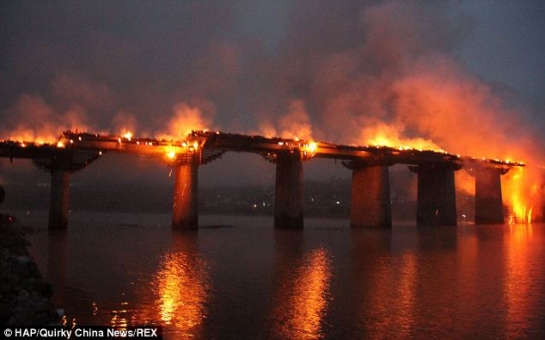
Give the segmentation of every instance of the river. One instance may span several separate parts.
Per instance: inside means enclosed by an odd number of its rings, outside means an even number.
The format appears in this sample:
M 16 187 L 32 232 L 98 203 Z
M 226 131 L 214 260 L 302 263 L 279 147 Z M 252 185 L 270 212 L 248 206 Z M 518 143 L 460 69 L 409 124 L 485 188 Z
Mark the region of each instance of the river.
M 163 325 L 165 339 L 203 338 L 348 339 L 422 338 L 529 339 L 545 338 L 545 224 L 490 226 L 463 224 L 457 227 L 419 228 L 409 224 L 397 224 L 390 230 L 352 230 L 347 219 L 305 219 L 305 231 L 282 231 L 273 229 L 272 217 L 254 216 L 201 216 L 199 232 L 179 233 L 170 230 L 170 214 L 113 214 L 71 213 L 69 232 L 48 232 L 46 228 L 47 216 L 44 212 L 20 216 L 21 221 L 36 230 L 26 236 L 32 244 L 30 250 L 44 275 L 54 286 L 56 307 L 63 308 L 67 324 L 88 325 Z

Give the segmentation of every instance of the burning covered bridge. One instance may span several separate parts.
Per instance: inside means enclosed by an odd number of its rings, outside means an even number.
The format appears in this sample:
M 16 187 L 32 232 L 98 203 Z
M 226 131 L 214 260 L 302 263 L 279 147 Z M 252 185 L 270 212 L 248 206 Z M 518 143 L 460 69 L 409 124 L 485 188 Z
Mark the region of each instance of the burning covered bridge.
M 475 177 L 475 223 L 504 223 L 500 176 L 513 167 L 522 167 L 523 163 L 460 156 L 438 151 L 378 146 L 358 146 L 309 141 L 227 133 L 216 131 L 192 131 L 184 140 L 176 141 L 134 137 L 130 134 L 115 136 L 73 132 L 67 131 L 54 143 L 0 140 L 0 157 L 32 159 L 35 165 L 51 173 L 51 193 L 49 223 L 49 229 L 64 229 L 68 227 L 69 188 L 70 174 L 82 169 L 107 152 L 119 152 L 155 155 L 170 163 L 174 167 L 175 177 L 172 214 L 172 227 L 178 229 L 198 229 L 198 170 L 200 166 L 219 158 L 228 151 L 257 153 L 276 165 L 274 224 L 276 228 L 303 229 L 303 163 L 316 157 L 340 160 L 344 166 L 352 171 L 351 222 L 352 227 L 388 227 L 392 226 L 389 174 L 388 167 L 395 164 L 405 164 L 418 175 L 417 200 L 417 224 L 425 226 L 446 225 L 454 226 L 457 222 L 454 172 L 463 168 Z

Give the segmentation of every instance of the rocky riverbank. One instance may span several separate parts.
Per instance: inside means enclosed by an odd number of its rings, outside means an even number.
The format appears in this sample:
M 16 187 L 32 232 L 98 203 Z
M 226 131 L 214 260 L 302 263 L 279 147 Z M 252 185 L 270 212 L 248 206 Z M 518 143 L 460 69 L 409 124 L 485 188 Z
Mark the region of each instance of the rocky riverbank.
M 15 218 L 9 215 L 0 214 L 0 325 L 45 325 L 58 324 L 60 319 L 51 302 L 52 288 L 42 277 L 36 264 L 31 258 L 27 249 L 29 244 L 24 235 L 24 228 Z

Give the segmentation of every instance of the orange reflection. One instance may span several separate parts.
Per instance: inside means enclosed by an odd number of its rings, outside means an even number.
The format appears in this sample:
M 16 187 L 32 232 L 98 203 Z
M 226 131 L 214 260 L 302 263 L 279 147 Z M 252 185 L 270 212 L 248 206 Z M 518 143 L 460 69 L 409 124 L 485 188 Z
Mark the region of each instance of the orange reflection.
M 528 263 L 530 255 L 531 242 L 533 237 L 533 230 L 531 224 L 527 225 L 509 225 L 510 237 L 506 238 L 506 266 L 506 270 L 504 288 L 506 309 L 506 338 L 521 338 L 524 333 L 519 333 L 527 327 L 528 317 L 532 312 L 532 286 L 531 281 L 532 273 Z
M 396 323 L 400 333 L 408 335 L 414 324 L 414 318 L 413 309 L 415 297 L 415 289 L 417 273 L 416 255 L 412 252 L 408 252 L 403 255 L 399 276 L 401 276 L 398 290 L 399 296 L 399 305 L 396 312 L 397 315 L 395 325 Z
M 331 274 L 330 261 L 326 250 L 320 248 L 306 254 L 301 265 L 295 269 L 295 274 L 292 278 L 286 277 L 279 296 L 279 304 L 275 309 L 274 314 L 277 318 L 281 319 L 276 330 L 278 337 L 285 339 L 313 339 L 322 337 L 321 327 L 323 318 L 328 304 L 329 292 L 329 283 Z
M 388 266 L 379 265 L 373 275 L 372 280 L 373 291 L 370 296 L 371 302 L 370 311 L 367 307 L 362 315 L 368 314 L 380 321 L 368 330 L 371 338 L 379 338 L 384 339 L 394 337 L 400 339 L 410 337 L 415 322 L 414 317 L 415 292 L 418 272 L 417 265 L 417 259 L 414 252 L 408 251 L 403 253 L 400 257 L 394 259 L 392 264 Z
M 112 310 L 112 317 L 110 321 L 111 327 L 120 330 L 125 330 L 130 324 L 128 317 L 131 311 L 129 309 L 129 301 L 124 301 L 120 303 L 119 308 Z M 96 306 L 96 303 L 93 303 L 93 310 Z M 92 311 L 96 314 L 95 310 Z
M 163 261 L 160 269 L 156 276 L 155 289 L 159 297 L 157 304 L 159 311 L 159 317 L 165 324 L 174 326 L 176 330 L 186 334 L 188 332 L 193 333 L 195 327 L 200 326 L 205 316 L 205 311 L 204 304 L 208 295 L 207 279 L 205 269 L 205 264 L 203 260 L 199 258 L 193 258 L 181 252 L 166 254 Z

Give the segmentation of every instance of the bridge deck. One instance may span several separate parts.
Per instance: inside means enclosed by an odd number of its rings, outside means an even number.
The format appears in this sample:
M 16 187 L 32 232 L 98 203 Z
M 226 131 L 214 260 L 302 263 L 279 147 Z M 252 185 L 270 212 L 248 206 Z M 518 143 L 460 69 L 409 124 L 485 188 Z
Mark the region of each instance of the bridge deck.
M 365 163 L 398 164 L 418 165 L 432 163 L 447 164 L 459 169 L 465 162 L 472 166 L 478 163 L 484 163 L 497 167 L 524 166 L 524 163 L 504 161 L 493 159 L 480 159 L 469 157 L 462 157 L 444 152 L 380 146 L 359 146 L 336 144 L 324 142 L 313 142 L 295 139 L 272 138 L 255 135 L 247 135 L 228 133 L 224 133 L 217 131 L 193 131 L 185 141 L 170 141 L 147 138 L 129 138 L 118 136 L 108 136 L 95 134 L 66 132 L 60 137 L 57 144 L 41 144 L 30 142 L 17 142 L 9 140 L 0 140 L 0 157 L 36 159 L 41 160 L 56 158 L 69 153 L 73 155 L 87 155 L 90 159 L 105 152 L 120 152 L 158 155 L 174 157 L 187 157 L 198 154 L 201 158 L 199 163 L 205 163 L 219 157 L 225 152 L 248 152 L 261 154 L 265 156 L 285 152 L 299 152 L 303 158 L 308 159 L 313 157 L 340 160 L 352 162 L 360 161 Z

